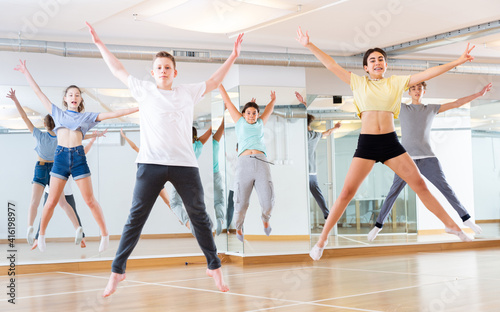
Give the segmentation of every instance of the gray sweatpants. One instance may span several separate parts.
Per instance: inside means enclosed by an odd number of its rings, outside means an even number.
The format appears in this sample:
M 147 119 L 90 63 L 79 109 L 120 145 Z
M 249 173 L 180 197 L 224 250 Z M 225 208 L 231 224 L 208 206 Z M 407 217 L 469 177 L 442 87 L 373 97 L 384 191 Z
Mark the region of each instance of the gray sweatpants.
M 445 197 L 454 209 L 456 210 L 463 221 L 469 220 L 470 216 L 464 206 L 460 202 L 451 187 L 447 182 L 439 161 L 436 157 L 431 157 L 427 158 L 413 160 L 415 163 L 422 175 L 428 179 Z M 376 222 L 377 227 L 382 228 L 384 223 L 398 196 L 407 183 L 395 174 L 393 183 L 389 192 L 384 202 Z
M 263 222 L 268 222 L 271 216 L 271 212 L 274 205 L 274 190 L 270 172 L 270 167 L 267 158 L 264 154 L 254 154 L 252 155 L 245 155 L 238 158 L 235 177 L 234 194 L 235 216 L 235 226 L 238 231 L 242 229 L 245 217 L 249 204 L 250 197 L 253 187 L 256 190 L 262 210 L 262 214 L 261 218 Z

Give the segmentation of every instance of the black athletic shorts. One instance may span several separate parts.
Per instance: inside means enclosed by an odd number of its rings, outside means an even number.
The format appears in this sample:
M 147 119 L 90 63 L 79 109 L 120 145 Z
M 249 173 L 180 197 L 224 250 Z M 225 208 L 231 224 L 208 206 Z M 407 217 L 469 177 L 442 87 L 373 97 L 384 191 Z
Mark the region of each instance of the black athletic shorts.
M 399 141 L 396 132 L 390 132 L 392 133 L 380 134 L 360 134 L 358 139 L 358 143 L 357 148 L 353 157 L 355 157 L 372 160 L 383 163 L 388 160 L 395 157 L 405 153 L 406 151 Z

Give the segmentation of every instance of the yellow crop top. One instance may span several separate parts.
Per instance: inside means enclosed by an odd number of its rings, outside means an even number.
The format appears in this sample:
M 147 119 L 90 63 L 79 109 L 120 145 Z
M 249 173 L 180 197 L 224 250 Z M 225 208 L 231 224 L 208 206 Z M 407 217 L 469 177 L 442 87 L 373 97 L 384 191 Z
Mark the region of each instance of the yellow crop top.
M 366 76 L 359 76 L 351 72 L 350 82 L 350 86 L 353 92 L 354 98 L 354 104 L 356 108 L 358 117 L 361 117 L 361 113 L 365 111 L 388 111 L 393 112 L 395 120 L 399 115 L 402 95 L 409 87 L 410 75 L 404 76 L 394 75 L 388 78 L 384 78 L 380 80 L 371 80 Z

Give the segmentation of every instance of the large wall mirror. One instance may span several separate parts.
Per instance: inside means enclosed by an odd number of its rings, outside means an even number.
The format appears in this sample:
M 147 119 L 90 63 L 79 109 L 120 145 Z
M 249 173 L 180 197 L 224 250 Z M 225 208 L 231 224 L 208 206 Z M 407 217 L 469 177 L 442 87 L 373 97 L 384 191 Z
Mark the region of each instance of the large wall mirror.
M 496 239 L 500 236 L 499 229 L 499 198 L 497 188 L 500 179 L 495 156 L 498 151 L 498 131 L 495 116 L 497 112 L 497 101 L 478 100 L 464 106 L 437 115 L 433 123 L 431 133 L 431 146 L 441 163 L 447 179 L 462 203 L 483 229 L 483 234 L 475 235 L 477 239 Z M 373 242 L 367 241 L 367 234 L 374 226 L 378 215 L 393 181 L 394 174 L 387 166 L 377 163 L 356 194 L 331 234 L 328 247 L 355 246 L 364 246 L 376 244 L 400 244 L 426 242 L 438 242 L 456 240 L 453 236 L 444 234 L 442 224 L 423 205 L 412 190 L 407 185 L 397 198 L 381 232 Z M 329 137 L 323 138 L 318 144 L 316 150 L 317 180 L 330 208 L 341 189 L 356 147 L 361 124 L 356 115 L 351 96 L 308 95 L 308 113 L 317 117 L 311 126 L 316 132 L 323 132 L 331 128 L 340 121 L 342 126 Z M 311 219 L 311 243 L 316 242 L 324 224 L 324 219 L 316 200 L 310 195 Z M 426 180 L 432 192 L 460 227 L 465 228 L 458 214 L 436 188 Z M 426 98 L 423 103 L 443 104 L 456 99 Z M 400 137 L 401 133 L 399 120 L 395 120 L 396 130 Z M 405 93 L 403 103 L 412 103 Z
M 324 132 L 340 121 L 342 125 L 329 136 L 320 140 L 315 150 L 318 184 L 330 208 L 341 188 L 355 149 L 361 121 L 355 116 L 350 95 L 334 99 L 331 94 L 307 95 L 307 109 L 296 100 L 295 93 L 308 94 L 305 88 L 241 85 L 227 90 L 232 102 L 240 108 L 254 97 L 262 110 L 269 101 L 271 90 L 276 91 L 276 107 L 265 128 L 265 140 L 274 188 L 275 204 L 270 222 L 273 229 L 269 238 L 263 232 L 260 204 L 256 192 L 252 193 L 244 227 L 245 239 L 243 244 L 236 238 L 231 200 L 237 156 L 234 124 L 225 107 L 217 90 L 209 94 L 195 108 L 194 125 L 199 137 L 208 132 L 212 135 L 205 143 L 198 159 L 207 209 L 212 220 L 215 240 L 219 251 L 242 255 L 307 253 L 316 240 L 324 223 L 323 213 L 309 190 L 307 126 L 307 112 L 317 117 L 311 126 L 314 131 Z M 81 248 L 72 243 L 74 228 L 60 208 L 56 209 L 47 231 L 47 249 L 43 254 L 24 243 L 36 153 L 33 149 L 35 142 L 9 99 L 1 101 L 0 142 L 5 149 L 0 155 L 0 171 L 5 178 L 0 180 L 0 202 L 15 201 L 17 208 L 17 236 L 23 256 L 19 263 L 62 262 L 113 258 L 130 208 L 135 179 L 137 152 L 131 148 L 119 130 L 140 148 L 139 120 L 137 115 L 103 122 L 96 127 L 99 131 L 109 130 L 105 137 L 97 139 L 87 156 L 95 194 L 102 207 L 112 239 L 109 250 L 98 254 L 99 230 L 76 185 L 71 181 L 76 205 L 87 239 L 87 248 Z M 496 116 L 499 105 L 497 101 L 477 100 L 470 104 L 436 116 L 431 133 L 433 148 L 441 162 L 448 180 L 461 200 L 483 229 L 483 234 L 477 238 L 498 238 L 500 218 L 498 188 L 500 184 L 499 164 L 496 155 L 500 154 L 500 138 Z M 366 236 L 373 224 L 393 180 L 393 172 L 385 166 L 377 164 L 359 190 L 332 233 L 329 247 L 358 246 L 450 241 L 456 238 L 442 233 L 442 224 L 426 210 L 412 191 L 407 188 L 400 194 L 383 230 L 374 242 L 368 242 Z M 159 196 L 143 231 L 143 236 L 131 257 L 151 257 L 200 254 L 200 250 L 190 230 Z M 84 97 L 87 111 L 103 111 L 129 107 L 136 104 L 126 89 L 84 88 Z M 47 113 L 28 86 L 14 87 L 19 100 L 35 126 L 42 127 L 41 118 Z M 55 104 L 61 106 L 63 87 L 43 87 L 44 91 Z M 431 190 L 458 224 L 462 224 L 457 214 L 432 185 Z M 424 103 L 445 103 L 454 99 L 427 98 Z M 173 205 L 172 184 L 166 183 L 165 188 Z M 0 86 L 0 94 L 6 94 L 12 86 Z M 39 223 L 42 207 L 40 203 L 35 226 Z M 6 224 L 1 223 L 0 233 L 7 233 Z M 396 126 L 399 135 L 399 120 Z

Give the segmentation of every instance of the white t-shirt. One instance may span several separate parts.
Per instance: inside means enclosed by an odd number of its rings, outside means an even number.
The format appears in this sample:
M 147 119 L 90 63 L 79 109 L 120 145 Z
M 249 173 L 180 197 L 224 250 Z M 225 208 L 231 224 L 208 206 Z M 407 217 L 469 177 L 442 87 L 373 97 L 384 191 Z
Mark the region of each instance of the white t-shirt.
M 128 83 L 132 96 L 139 102 L 140 116 L 140 150 L 136 162 L 141 163 L 178 166 L 198 167 L 192 144 L 192 128 L 194 107 L 202 98 L 206 88 L 205 82 L 175 86 L 170 90 L 160 90 L 153 82 L 140 80 L 129 74 Z

